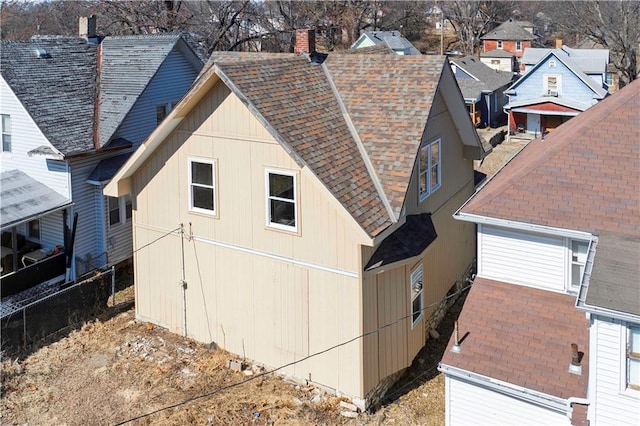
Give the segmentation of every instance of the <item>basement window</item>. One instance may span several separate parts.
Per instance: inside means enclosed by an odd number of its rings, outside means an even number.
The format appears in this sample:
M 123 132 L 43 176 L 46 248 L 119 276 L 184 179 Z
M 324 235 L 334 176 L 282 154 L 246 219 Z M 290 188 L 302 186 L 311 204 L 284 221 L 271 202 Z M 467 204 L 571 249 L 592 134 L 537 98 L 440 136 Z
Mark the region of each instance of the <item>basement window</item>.
M 290 231 L 297 232 L 297 191 L 296 174 L 291 172 L 266 170 L 266 194 L 267 226 L 279 229 Z
M 640 390 L 640 326 L 628 326 L 627 352 L 626 356 L 627 360 L 627 368 L 626 381 L 627 387 L 636 390 Z
M 411 297 L 412 321 L 412 329 L 422 317 L 424 312 L 423 289 L 423 266 L 421 262 L 411 273 L 410 280 L 410 286 L 409 290 Z

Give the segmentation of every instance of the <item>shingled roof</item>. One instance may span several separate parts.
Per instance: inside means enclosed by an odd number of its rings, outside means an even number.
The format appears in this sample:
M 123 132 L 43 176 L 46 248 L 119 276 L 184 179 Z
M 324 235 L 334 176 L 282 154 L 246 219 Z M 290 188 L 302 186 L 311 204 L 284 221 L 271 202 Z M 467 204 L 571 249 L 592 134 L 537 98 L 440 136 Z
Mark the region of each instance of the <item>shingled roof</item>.
M 1 74 L 37 125 L 57 150 L 64 154 L 89 151 L 93 149 L 93 132 L 94 108 L 96 96 L 96 80 L 97 46 L 87 43 L 86 39 L 65 37 L 35 37 L 27 41 L 10 41 L 2 40 L 0 52 L 1 56 Z
M 481 40 L 535 40 L 536 36 L 531 33 L 524 28 L 519 21 L 515 21 L 511 20 L 504 22 L 494 29 L 481 37 Z
M 454 342 L 454 335 L 450 340 L 441 362 L 441 370 L 452 367 L 563 399 L 574 397 L 586 398 L 589 367 L 588 347 L 589 341 L 588 322 L 583 313 L 574 308 L 575 296 L 533 288 L 504 283 L 476 277 L 459 318 L 460 353 L 455 353 L 450 350 Z M 571 359 L 571 343 L 577 344 L 579 351 L 585 354 L 582 358 L 582 375 L 570 374 L 568 369 Z
M 622 90 L 600 102 L 575 118 L 565 123 L 541 139 L 533 140 L 466 203 L 459 213 L 476 215 L 593 233 L 597 234 L 603 231 L 636 236 L 640 235 L 640 148 L 638 137 L 640 133 L 640 81 L 635 81 Z
M 470 98 L 476 99 L 484 92 L 493 92 L 501 87 L 509 85 L 513 79 L 513 73 L 509 72 L 494 70 L 473 56 L 468 56 L 463 58 L 450 61 L 472 78 L 456 78 L 459 86 L 465 99 Z
M 40 129 L 55 148 L 64 155 L 73 155 L 92 151 L 107 144 L 134 104 L 171 51 L 181 39 L 180 33 L 142 36 L 104 37 L 101 48 L 102 64 L 98 70 L 98 46 L 78 37 L 37 36 L 27 41 L 1 41 L 1 74 Z M 94 138 L 94 116 L 98 91 L 100 83 L 99 139 Z

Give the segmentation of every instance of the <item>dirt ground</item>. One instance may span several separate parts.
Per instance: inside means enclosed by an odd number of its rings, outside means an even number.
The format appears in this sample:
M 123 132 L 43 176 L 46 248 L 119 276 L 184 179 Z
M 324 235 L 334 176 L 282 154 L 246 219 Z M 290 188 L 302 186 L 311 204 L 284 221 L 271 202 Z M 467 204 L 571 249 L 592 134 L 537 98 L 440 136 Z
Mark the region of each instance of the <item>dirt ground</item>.
M 444 377 L 436 369 L 453 329 L 453 323 L 462 308 L 465 294 L 454 304 L 438 329 L 440 338 L 429 340 L 405 374 L 387 394 L 382 406 L 374 412 L 358 414 L 354 419 L 340 414 L 348 410 L 340 406 L 341 399 L 309 386 L 296 384 L 256 366 L 248 365 L 246 371 L 233 371 L 227 367 L 227 362 L 235 357 L 223 351 L 211 349 L 147 323 L 135 321 L 133 307 L 118 313 L 118 307 L 112 307 L 109 315 L 91 322 L 19 358 L 3 358 L 1 368 L 0 425 L 82 425 L 131 424 L 175 425 L 298 424 L 343 424 L 362 425 L 379 424 L 444 425 Z M 521 142 L 500 143 L 477 169 L 490 177 L 525 144 Z M 122 301 L 133 298 L 133 286 L 117 294 L 116 301 L 122 307 Z

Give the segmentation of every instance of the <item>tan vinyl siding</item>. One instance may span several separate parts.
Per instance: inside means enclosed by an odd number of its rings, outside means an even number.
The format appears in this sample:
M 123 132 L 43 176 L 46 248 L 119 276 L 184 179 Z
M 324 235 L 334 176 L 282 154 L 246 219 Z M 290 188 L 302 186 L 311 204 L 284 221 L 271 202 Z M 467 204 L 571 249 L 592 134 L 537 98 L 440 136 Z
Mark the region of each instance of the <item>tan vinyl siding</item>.
M 307 168 L 300 168 L 241 102 L 221 82 L 206 96 L 181 125 L 134 175 L 134 222 L 135 247 L 142 247 L 183 223 L 190 240 L 185 239 L 186 319 L 188 336 L 203 342 L 212 342 L 232 352 L 275 368 L 358 336 L 361 332 L 359 245 L 367 242 L 365 234 L 329 192 Z M 173 234 L 136 253 L 137 315 L 181 334 L 184 326 L 183 293 L 178 283 L 181 277 L 180 238 Z M 284 374 L 291 374 L 356 396 L 360 396 L 362 379 L 360 342 L 356 341 L 284 370 Z M 295 173 L 298 187 L 298 233 L 270 229 L 266 225 L 265 172 L 267 168 Z M 216 159 L 216 217 L 188 211 L 188 158 Z

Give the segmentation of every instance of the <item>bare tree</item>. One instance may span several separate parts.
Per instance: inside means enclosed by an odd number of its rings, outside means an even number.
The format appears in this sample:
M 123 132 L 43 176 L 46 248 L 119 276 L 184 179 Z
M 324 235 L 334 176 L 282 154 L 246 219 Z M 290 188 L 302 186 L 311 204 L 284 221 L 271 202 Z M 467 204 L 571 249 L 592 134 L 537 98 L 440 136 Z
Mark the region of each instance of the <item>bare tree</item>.
M 619 74 L 621 87 L 636 79 L 638 75 L 638 45 L 640 41 L 640 0 L 628 1 L 623 1 L 563 2 L 553 3 L 549 11 L 560 26 L 567 31 L 586 37 L 610 50 L 612 61 Z
M 445 18 L 449 20 L 456 32 L 461 50 L 466 54 L 474 54 L 477 48 L 480 44 L 480 37 L 511 16 L 515 8 L 516 1 L 490 1 L 468 0 L 441 1 L 441 7 L 443 10 Z

